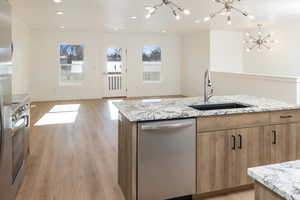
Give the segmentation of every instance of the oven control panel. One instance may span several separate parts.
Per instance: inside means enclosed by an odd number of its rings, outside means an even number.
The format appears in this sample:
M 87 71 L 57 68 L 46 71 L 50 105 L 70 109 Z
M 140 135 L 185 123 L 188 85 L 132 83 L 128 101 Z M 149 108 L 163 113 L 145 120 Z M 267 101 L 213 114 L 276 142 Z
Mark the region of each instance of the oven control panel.
M 21 119 L 25 117 L 28 118 L 29 116 L 30 104 L 25 104 L 23 105 L 22 105 L 14 112 L 12 116 L 12 120 L 13 124 L 14 124 L 20 120 Z

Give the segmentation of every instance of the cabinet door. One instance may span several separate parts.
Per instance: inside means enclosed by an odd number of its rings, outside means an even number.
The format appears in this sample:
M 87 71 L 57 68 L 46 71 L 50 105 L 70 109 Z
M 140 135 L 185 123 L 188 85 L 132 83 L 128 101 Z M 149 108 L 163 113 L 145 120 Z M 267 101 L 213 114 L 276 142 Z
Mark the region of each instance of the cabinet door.
M 300 123 L 297 123 L 296 126 L 296 160 L 299 160 L 300 158 Z
M 197 193 L 203 193 L 215 191 L 224 189 L 232 187 L 235 179 L 234 176 L 236 173 L 234 169 L 236 152 L 233 148 L 235 144 L 236 146 L 234 139 L 236 138 L 234 129 L 229 131 L 220 131 L 216 132 L 202 133 L 197 135 Z
M 284 162 L 292 160 L 296 160 L 297 154 L 296 150 L 297 138 L 297 125 L 298 124 L 295 123 L 291 124 L 277 125 L 265 127 L 264 134 L 264 142 L 265 140 L 264 148 L 264 152 L 267 164 Z
M 238 129 L 236 133 L 237 137 L 237 148 L 236 163 L 236 167 L 235 165 L 237 175 L 237 179 L 235 183 L 235 186 L 239 186 L 248 184 L 253 183 L 253 181 L 247 174 L 247 169 L 253 167 L 259 166 L 264 164 L 264 157 L 262 153 L 263 152 L 264 142 L 264 127 L 252 127 L 254 128 L 250 128 Z

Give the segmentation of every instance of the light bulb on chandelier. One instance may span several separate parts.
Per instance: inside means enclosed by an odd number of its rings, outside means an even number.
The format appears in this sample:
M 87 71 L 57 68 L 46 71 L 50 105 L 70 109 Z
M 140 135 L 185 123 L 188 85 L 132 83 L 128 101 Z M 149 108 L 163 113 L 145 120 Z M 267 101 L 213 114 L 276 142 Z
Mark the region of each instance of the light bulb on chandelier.
M 242 1 L 240 0 L 213 0 L 214 3 L 218 3 L 223 5 L 223 8 L 218 11 L 215 12 L 210 14 L 210 15 L 204 18 L 204 22 L 206 22 L 210 21 L 210 20 L 218 15 L 225 16 L 227 16 L 227 24 L 231 25 L 232 24 L 231 15 L 232 17 L 232 12 L 235 11 L 248 18 L 251 20 L 254 20 L 254 16 L 249 14 L 249 13 L 238 8 L 233 5 L 236 1 Z M 229 18 L 230 16 L 230 20 Z
M 145 17 L 147 19 L 151 18 L 159 8 L 165 5 L 166 6 L 170 9 L 172 13 L 176 20 L 180 20 L 181 19 L 181 15 L 178 13 L 182 13 L 184 15 L 189 15 L 191 14 L 190 10 L 183 8 L 179 6 L 170 0 L 161 0 L 163 1 L 159 4 L 152 6 L 146 6 L 145 8 L 148 12 Z

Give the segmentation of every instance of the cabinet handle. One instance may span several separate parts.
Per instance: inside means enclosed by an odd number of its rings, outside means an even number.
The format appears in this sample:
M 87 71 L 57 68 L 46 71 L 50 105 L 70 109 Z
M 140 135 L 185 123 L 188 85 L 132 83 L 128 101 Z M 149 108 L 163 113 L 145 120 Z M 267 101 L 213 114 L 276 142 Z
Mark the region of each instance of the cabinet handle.
M 238 136 L 239 138 L 239 144 L 238 148 L 241 149 L 242 149 L 242 135 L 239 134 Z
M 285 116 L 280 116 L 281 119 L 288 119 L 294 117 L 292 115 L 289 115 Z
M 236 148 L 236 138 L 233 134 L 232 137 L 233 146 L 232 144 L 232 150 L 235 150 Z
M 273 140 L 272 144 L 277 144 L 277 133 L 274 129 L 272 132 L 273 134 Z

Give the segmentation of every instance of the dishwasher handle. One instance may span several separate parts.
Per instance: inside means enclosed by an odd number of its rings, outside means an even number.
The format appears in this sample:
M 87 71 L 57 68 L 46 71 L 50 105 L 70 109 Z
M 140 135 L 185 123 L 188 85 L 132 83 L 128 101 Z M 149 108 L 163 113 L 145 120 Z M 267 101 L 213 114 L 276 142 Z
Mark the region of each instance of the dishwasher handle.
M 188 127 L 194 124 L 192 123 L 194 122 L 188 121 L 190 122 L 180 122 L 169 124 L 165 124 L 161 123 L 160 125 L 159 123 L 153 124 L 143 125 L 142 124 L 141 129 L 145 131 L 150 131 L 169 129 L 176 129 L 181 128 Z

